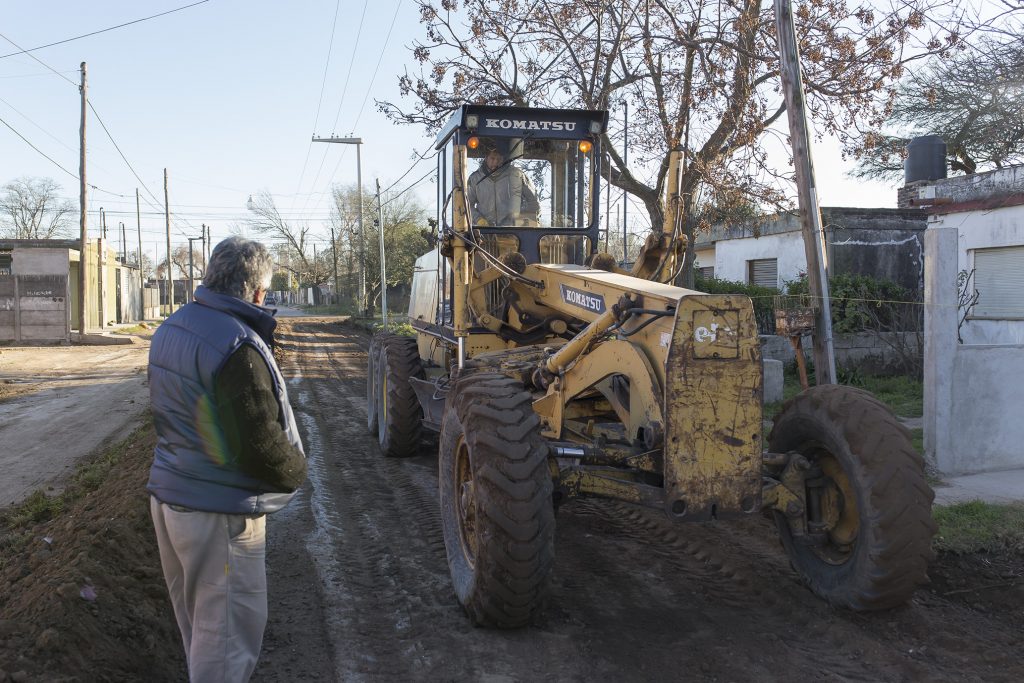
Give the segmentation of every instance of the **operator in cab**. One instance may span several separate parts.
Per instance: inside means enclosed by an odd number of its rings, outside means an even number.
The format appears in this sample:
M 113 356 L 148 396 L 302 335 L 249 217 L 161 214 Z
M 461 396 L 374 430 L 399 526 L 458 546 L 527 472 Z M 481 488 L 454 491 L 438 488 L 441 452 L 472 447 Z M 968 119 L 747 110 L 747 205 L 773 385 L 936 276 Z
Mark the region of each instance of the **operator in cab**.
M 467 195 L 474 225 L 483 226 L 539 227 L 540 204 L 536 190 L 524 172 L 512 163 L 512 158 L 508 158 L 507 146 L 500 141 L 487 141 L 485 145 L 486 152 L 478 169 L 470 175 Z

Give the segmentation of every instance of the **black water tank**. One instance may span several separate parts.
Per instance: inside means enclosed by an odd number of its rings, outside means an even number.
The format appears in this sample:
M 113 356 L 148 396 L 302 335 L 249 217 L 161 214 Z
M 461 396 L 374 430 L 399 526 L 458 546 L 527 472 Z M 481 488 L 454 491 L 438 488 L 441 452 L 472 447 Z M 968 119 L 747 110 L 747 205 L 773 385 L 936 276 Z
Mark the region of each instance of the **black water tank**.
M 941 137 L 934 135 L 914 137 L 907 145 L 908 154 L 904 164 L 905 170 L 905 184 L 923 180 L 935 180 L 947 178 L 946 161 L 946 145 Z

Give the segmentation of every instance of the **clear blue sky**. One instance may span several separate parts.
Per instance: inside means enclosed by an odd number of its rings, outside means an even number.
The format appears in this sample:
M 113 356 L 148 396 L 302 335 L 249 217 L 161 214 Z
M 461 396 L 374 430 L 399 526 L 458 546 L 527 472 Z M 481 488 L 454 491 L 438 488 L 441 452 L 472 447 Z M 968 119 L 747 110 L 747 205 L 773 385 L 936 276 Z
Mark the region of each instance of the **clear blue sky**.
M 212 226 L 215 242 L 245 219 L 248 195 L 266 189 L 275 195 L 278 207 L 287 218 L 308 219 L 316 235 L 328 236 L 329 186 L 356 182 L 354 148 L 310 142 L 311 135 L 355 135 L 363 137 L 363 183 L 369 189 L 377 176 L 386 188 L 411 166 L 414 150 L 422 152 L 431 144 L 421 129 L 391 124 L 374 106 L 374 99 L 398 99 L 397 76 L 417 67 L 406 47 L 423 34 L 414 0 L 309 0 L 297 2 L 211 0 L 179 12 L 31 53 L 69 80 L 59 77 L 26 54 L 0 58 L 0 117 L 71 173 L 78 174 L 79 63 L 88 63 L 89 97 L 115 141 L 156 199 L 141 187 L 143 246 L 149 255 L 163 239 L 163 168 L 169 171 L 173 244 L 199 234 L 201 222 Z M 0 33 L 25 49 L 39 46 L 191 4 L 189 0 L 16 2 L 5 0 Z M 90 111 L 88 127 L 88 182 L 108 192 L 90 191 L 90 232 L 97 234 L 99 207 L 106 208 L 108 231 L 124 220 L 135 243 L 135 188 L 140 186 Z M 893 206 L 896 188 L 848 180 L 835 143 L 816 144 L 814 151 L 822 205 Z M 63 184 L 63 195 L 77 202 L 78 183 L 0 124 L 0 184 L 21 176 L 49 176 Z M 399 190 L 431 170 L 428 160 L 395 186 Z M 428 206 L 433 203 L 433 189 L 427 180 L 415 190 Z M 18 49 L 0 37 L 0 56 Z

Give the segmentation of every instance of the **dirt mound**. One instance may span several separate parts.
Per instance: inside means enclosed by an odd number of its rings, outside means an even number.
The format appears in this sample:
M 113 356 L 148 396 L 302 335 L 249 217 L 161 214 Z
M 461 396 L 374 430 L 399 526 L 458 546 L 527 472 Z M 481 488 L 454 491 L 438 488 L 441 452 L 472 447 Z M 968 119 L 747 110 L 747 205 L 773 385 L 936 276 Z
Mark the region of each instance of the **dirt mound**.
M 10 516 L 0 529 L 0 682 L 25 680 L 72 681 L 185 680 L 184 656 L 163 579 L 145 489 L 154 442 L 153 428 L 146 426 L 107 454 L 86 465 L 64 495 L 74 500 L 50 520 L 35 523 L 21 522 L 13 526 Z

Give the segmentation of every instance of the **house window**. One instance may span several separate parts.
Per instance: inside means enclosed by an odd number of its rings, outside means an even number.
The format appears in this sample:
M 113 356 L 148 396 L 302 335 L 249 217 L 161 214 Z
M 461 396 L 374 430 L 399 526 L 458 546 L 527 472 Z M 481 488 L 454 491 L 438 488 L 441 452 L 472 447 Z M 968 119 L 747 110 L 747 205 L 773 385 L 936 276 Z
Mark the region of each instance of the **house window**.
M 977 302 L 972 308 L 971 317 L 993 319 L 1024 319 L 1024 250 L 1024 246 L 1015 246 L 973 250 L 974 264 L 974 291 L 978 297 Z
M 0 276 L 12 274 L 13 255 L 12 255 L 11 251 L 0 251 Z
M 699 267 L 698 272 L 699 276 L 703 279 L 714 279 L 714 266 L 707 266 L 705 267 Z
M 756 259 L 747 261 L 748 269 L 748 283 L 763 287 L 778 288 L 778 282 L 777 259 L 772 258 L 770 259 Z

